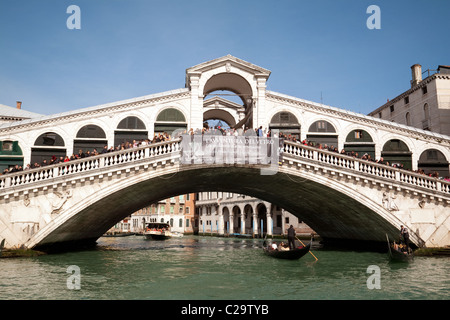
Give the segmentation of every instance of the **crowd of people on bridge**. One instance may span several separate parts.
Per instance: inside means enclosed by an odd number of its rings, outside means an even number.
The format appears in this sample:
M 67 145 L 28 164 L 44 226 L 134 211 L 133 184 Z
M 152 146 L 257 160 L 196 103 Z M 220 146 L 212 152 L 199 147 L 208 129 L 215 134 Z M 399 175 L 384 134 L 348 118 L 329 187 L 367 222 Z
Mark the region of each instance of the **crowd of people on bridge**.
M 287 134 L 280 132 L 274 133 L 269 129 L 265 129 L 261 126 L 258 128 L 250 129 L 247 127 L 240 129 L 219 127 L 210 127 L 206 126 L 201 129 L 192 129 L 180 131 L 175 133 L 175 138 L 182 134 L 194 135 L 203 134 L 230 136 L 241 136 L 276 137 L 280 139 L 316 148 L 357 158 L 368 161 L 401 169 L 407 170 L 402 163 L 390 163 L 382 158 L 374 159 L 370 154 L 365 153 L 361 156 L 356 152 L 352 150 L 343 150 L 339 151 L 336 146 L 319 143 L 305 139 L 300 141 L 295 135 Z M 60 157 L 52 156 L 49 160 L 45 159 L 40 163 L 27 164 L 24 169 L 21 165 L 16 165 L 12 167 L 5 169 L 0 175 L 22 171 L 75 160 L 98 155 L 152 144 L 167 141 L 169 141 L 174 138 L 166 132 L 160 133 L 154 135 L 153 139 L 135 140 L 131 142 L 126 141 L 114 147 L 112 146 L 108 148 L 106 144 L 100 152 L 94 148 L 93 151 L 87 151 L 79 150 L 77 154 L 73 154 L 70 156 Z M 414 170 L 414 172 L 450 182 L 450 176 L 440 177 L 438 172 L 425 173 L 423 169 Z
M 404 167 L 404 163 L 390 163 L 382 157 L 378 159 L 374 159 L 369 153 L 365 153 L 361 156 L 356 152 L 352 150 L 348 150 L 342 149 L 340 152 L 339 149 L 333 145 L 330 145 L 318 143 L 305 139 L 301 141 L 297 140 L 295 137 L 288 135 L 289 136 L 283 135 L 283 139 L 304 145 L 314 147 L 319 149 L 341 154 L 355 158 L 357 158 L 384 165 L 389 166 L 400 169 L 405 170 L 412 171 L 409 169 Z M 422 169 L 418 169 L 413 172 L 420 174 L 450 182 L 450 176 L 441 177 L 437 171 L 427 173 Z
M 156 134 L 152 140 L 148 139 L 140 140 L 134 140 L 131 142 L 127 141 L 123 142 L 115 147 L 112 146 L 108 148 L 106 144 L 100 152 L 94 147 L 92 151 L 88 150 L 84 151 L 79 149 L 78 153 L 75 153 L 70 156 L 62 156 L 58 157 L 54 155 L 49 159 L 43 159 L 41 163 L 35 162 L 32 164 L 27 164 L 24 168 L 22 165 L 16 164 L 15 166 L 4 169 L 0 174 L 1 175 L 23 171 L 47 166 L 76 160 L 99 155 L 138 147 L 160 142 L 167 141 L 171 140 L 171 136 L 167 132 Z

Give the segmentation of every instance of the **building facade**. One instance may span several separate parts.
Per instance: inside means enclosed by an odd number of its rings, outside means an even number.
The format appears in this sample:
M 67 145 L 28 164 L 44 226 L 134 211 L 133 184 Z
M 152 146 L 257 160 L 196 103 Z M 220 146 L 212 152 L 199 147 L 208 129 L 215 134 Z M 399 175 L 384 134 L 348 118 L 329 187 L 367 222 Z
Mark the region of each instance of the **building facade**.
M 245 195 L 227 192 L 202 192 L 197 194 L 196 207 L 199 223 L 199 233 L 219 235 L 230 235 L 235 234 L 252 236 L 277 235 L 286 235 L 288 229 L 292 224 L 298 234 L 311 235 L 314 231 L 307 225 L 292 214 L 278 206 L 262 200 Z
M 435 70 L 427 70 L 423 72 L 420 64 L 411 65 L 412 75 L 411 88 L 392 99 L 369 114 L 371 116 L 409 126 L 446 135 L 450 135 L 450 66 L 445 66 L 441 65 Z M 448 161 L 441 152 L 434 150 L 429 150 L 421 154 L 418 160 L 418 169 L 422 169 L 426 172 L 438 172 L 441 177 L 449 175 L 448 165 Z M 400 145 L 398 152 L 410 152 Z M 424 79 L 421 76 L 426 75 Z
M 121 221 L 108 231 L 108 233 L 125 233 L 129 232 L 134 233 L 141 233 L 144 231 L 147 224 L 153 222 L 160 222 L 170 224 L 171 230 L 187 234 L 191 234 L 196 233 L 195 222 L 195 193 L 190 193 L 169 198 L 150 205 L 135 212 L 125 219 Z

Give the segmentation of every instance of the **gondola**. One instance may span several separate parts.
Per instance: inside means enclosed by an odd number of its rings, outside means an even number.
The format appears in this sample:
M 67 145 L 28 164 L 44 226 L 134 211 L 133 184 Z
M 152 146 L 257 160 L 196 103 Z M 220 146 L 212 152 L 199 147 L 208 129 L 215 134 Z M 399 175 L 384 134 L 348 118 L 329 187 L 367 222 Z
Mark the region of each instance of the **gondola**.
M 292 250 L 282 250 L 272 249 L 271 246 L 264 246 L 263 249 L 265 254 L 272 257 L 280 259 L 285 259 L 294 260 L 299 259 L 309 252 L 310 250 L 312 241 L 310 241 L 306 246 L 302 246 L 298 247 Z
M 389 242 L 389 238 L 388 241 L 388 250 L 389 258 L 391 261 L 404 262 L 409 262 L 413 260 L 414 258 L 414 254 L 412 250 L 410 249 L 406 252 L 407 251 L 402 251 L 400 248 Z

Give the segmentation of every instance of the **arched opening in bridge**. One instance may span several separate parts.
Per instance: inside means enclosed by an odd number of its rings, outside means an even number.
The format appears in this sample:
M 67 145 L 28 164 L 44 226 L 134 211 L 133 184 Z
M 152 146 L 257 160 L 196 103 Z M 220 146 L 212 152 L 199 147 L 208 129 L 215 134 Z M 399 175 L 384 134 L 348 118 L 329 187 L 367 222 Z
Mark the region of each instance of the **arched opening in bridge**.
M 398 139 L 391 139 L 384 144 L 381 154 L 385 162 L 389 162 L 389 164 L 394 166 L 401 167 L 405 169 L 412 169 L 412 153 L 404 142 Z
M 227 111 L 219 109 L 214 109 L 216 110 L 210 110 L 206 111 L 203 115 L 204 127 L 209 128 L 223 128 L 227 129 L 235 126 L 236 122 L 233 116 Z
M 78 150 L 82 150 L 84 152 L 88 151 L 92 152 L 95 149 L 100 153 L 104 146 L 108 144 L 104 130 L 100 127 L 96 125 L 86 125 L 81 128 L 77 133 L 76 137 L 74 140 L 74 145 L 73 149 L 75 154 Z
M 114 146 L 119 146 L 120 144 L 128 142 L 131 143 L 135 140 L 138 141 L 148 139 L 148 132 L 146 126 L 142 120 L 135 116 L 130 116 L 121 120 L 118 125 L 114 133 Z
M 174 108 L 168 108 L 161 111 L 158 115 L 156 119 L 154 133 L 157 134 L 167 133 L 172 135 L 175 130 L 179 130 L 183 131 L 187 129 L 187 124 L 186 119 L 182 112 Z
M 244 117 L 244 107 L 242 106 L 240 98 L 233 93 L 229 93 L 231 94 L 225 98 L 221 96 L 214 96 L 208 99 L 205 98 L 203 106 L 203 115 L 204 127 L 215 128 L 219 126 L 226 128 L 231 128 L 235 126 L 239 119 Z M 230 100 L 234 98 L 235 102 Z M 221 95 L 223 91 L 219 91 Z M 215 92 L 210 94 L 215 94 Z
M 449 161 L 445 157 L 445 156 L 441 151 L 434 149 L 428 149 L 423 152 L 420 156 L 418 163 L 418 169 L 423 170 L 425 174 L 432 174 L 437 173 L 439 177 L 446 177 L 450 176 L 449 171 Z
M 269 125 L 269 130 L 278 130 L 282 133 L 288 136 L 295 137 L 298 141 L 300 138 L 300 125 L 296 116 L 290 112 L 286 111 L 282 111 L 275 114 L 271 119 Z
M 358 158 L 366 154 L 370 155 L 372 159 L 375 159 L 375 144 L 370 134 L 364 130 L 359 129 L 351 131 L 347 136 L 344 146 L 345 152 L 349 153 L 353 152 Z
M 34 145 L 31 150 L 31 165 L 37 164 L 42 165 L 44 162 L 48 164 L 52 159 L 56 158 L 58 159 L 66 156 L 66 151 L 65 144 L 63 138 L 59 134 L 52 132 L 47 132 L 42 134 L 35 140 Z
M 330 122 L 324 120 L 320 120 L 315 122 L 308 128 L 307 140 L 315 145 L 323 144 L 321 145 L 323 146 L 327 145 L 328 148 L 332 146 L 336 148 L 338 147 L 338 135 L 335 128 Z
M 251 129 L 253 125 L 252 117 L 253 111 L 253 91 L 248 81 L 238 74 L 232 73 L 220 73 L 211 77 L 206 83 L 203 90 L 204 104 L 207 98 L 208 97 L 217 96 L 243 106 L 244 113 L 243 117 L 234 127 L 240 128 L 246 126 Z
M 23 167 L 23 154 L 18 141 L 5 140 L 0 142 L 0 173 L 4 172 L 5 169 L 8 169 L 18 165 Z

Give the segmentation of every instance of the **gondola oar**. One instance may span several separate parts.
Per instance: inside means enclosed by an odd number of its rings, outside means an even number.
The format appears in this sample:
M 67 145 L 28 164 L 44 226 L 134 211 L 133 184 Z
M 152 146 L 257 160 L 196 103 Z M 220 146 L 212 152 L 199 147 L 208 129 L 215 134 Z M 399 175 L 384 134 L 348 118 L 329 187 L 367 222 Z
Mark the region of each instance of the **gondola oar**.
M 386 232 L 387 244 L 388 242 L 389 255 L 391 256 L 392 255 L 391 251 L 391 247 L 388 235 Z
M 317 262 L 318 260 L 318 259 L 311 251 L 310 249 L 309 252 L 316 260 Z M 304 247 L 305 245 L 297 236 L 296 239 L 300 242 L 300 244 L 301 242 Z

